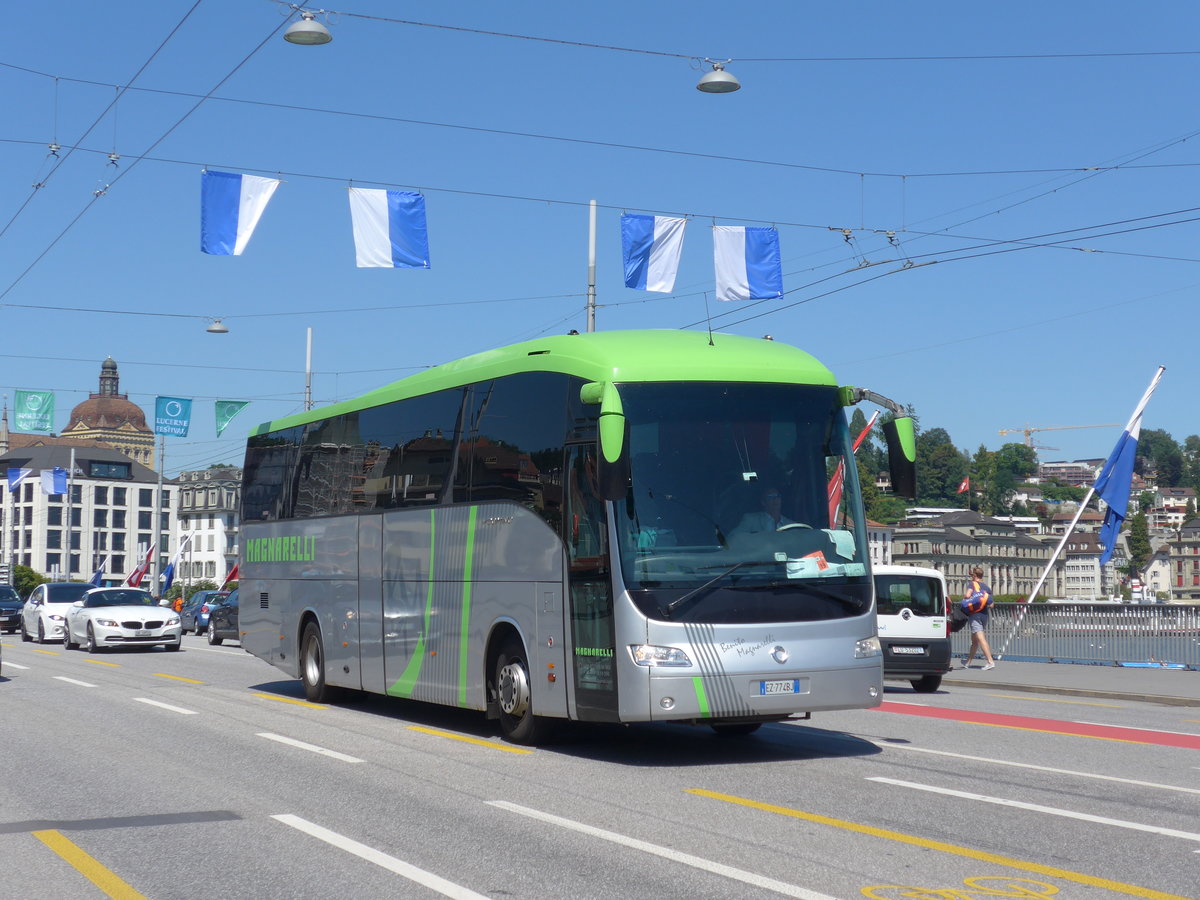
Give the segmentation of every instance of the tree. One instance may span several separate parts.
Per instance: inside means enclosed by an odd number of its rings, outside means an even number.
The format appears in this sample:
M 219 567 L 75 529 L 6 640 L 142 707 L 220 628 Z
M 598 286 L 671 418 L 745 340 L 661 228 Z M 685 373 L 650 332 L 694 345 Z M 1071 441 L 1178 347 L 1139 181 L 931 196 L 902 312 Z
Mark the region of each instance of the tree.
M 27 597 L 36 586 L 51 581 L 48 577 L 42 575 L 31 568 L 23 565 L 15 565 L 12 571 L 12 583 L 14 588 L 21 597 Z
M 1008 512 L 1018 485 L 1037 472 L 1037 460 L 1035 450 L 1021 443 L 1007 443 L 994 453 L 991 460 L 991 477 L 988 493 L 988 514 L 995 515 Z
M 1129 562 L 1125 570 L 1126 574 L 1131 577 L 1140 576 L 1151 555 L 1151 549 L 1147 517 L 1144 512 L 1139 512 L 1128 521 L 1130 522 L 1127 542 L 1129 554 Z
M 1175 487 L 1181 484 L 1184 477 L 1185 459 L 1183 451 L 1169 433 L 1160 429 L 1142 429 L 1137 444 L 1137 456 L 1135 460 L 1135 470 L 1144 475 L 1152 474 L 1158 487 Z
M 935 428 L 916 436 L 916 455 L 917 480 L 920 504 L 937 506 L 949 504 L 963 505 L 962 498 L 957 495 L 957 488 L 969 470 L 967 459 L 953 444 L 948 432 L 940 428 Z

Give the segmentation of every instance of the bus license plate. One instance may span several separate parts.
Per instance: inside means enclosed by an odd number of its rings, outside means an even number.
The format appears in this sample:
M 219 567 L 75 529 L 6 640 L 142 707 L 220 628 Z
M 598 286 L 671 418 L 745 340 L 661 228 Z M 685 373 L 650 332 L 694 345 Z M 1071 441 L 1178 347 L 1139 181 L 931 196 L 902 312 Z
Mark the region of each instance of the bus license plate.
M 899 654 L 924 655 L 924 648 L 917 646 L 894 646 L 892 649 L 893 654 Z
M 760 695 L 782 694 L 789 693 L 799 693 L 799 682 L 796 678 L 792 680 L 759 681 L 759 691 Z

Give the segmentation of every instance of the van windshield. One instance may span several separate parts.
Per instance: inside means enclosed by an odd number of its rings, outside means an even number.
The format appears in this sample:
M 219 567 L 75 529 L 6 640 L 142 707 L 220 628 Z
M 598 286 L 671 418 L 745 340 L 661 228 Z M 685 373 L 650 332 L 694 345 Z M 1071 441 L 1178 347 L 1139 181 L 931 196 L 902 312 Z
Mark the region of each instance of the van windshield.
M 926 616 L 938 616 L 945 615 L 945 600 L 942 594 L 940 583 L 937 579 L 922 575 L 876 574 L 875 578 L 877 610 L 880 615 L 897 615 L 904 609 L 910 609 L 914 614 Z

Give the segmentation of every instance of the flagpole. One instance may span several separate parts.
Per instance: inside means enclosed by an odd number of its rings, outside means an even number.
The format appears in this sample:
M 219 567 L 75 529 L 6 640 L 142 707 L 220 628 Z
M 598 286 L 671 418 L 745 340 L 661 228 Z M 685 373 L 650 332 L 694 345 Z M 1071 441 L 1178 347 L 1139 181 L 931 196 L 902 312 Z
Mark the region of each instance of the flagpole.
M 67 536 L 66 561 L 66 579 L 70 579 L 71 541 L 73 532 L 71 523 L 72 513 L 72 493 L 75 463 L 75 449 L 72 445 L 70 452 L 70 459 L 67 477 L 67 491 L 65 497 L 65 506 L 66 524 L 65 531 Z M 82 521 L 81 523 L 81 561 L 82 557 Z
M 1026 609 L 1032 604 L 1063 548 L 1073 532 L 1087 505 L 1096 492 L 1096 486 L 1106 475 L 1114 457 L 1110 456 L 1095 483 L 1090 487 L 1043 572 L 1027 599 L 996 656 L 997 659 L 1002 659 L 1005 650 L 1021 625 Z M 1160 365 L 1130 418 L 1114 451 L 1114 455 L 1122 445 L 1122 440 L 1140 428 L 1140 419 L 1166 368 Z M 1114 534 L 1111 539 L 1115 543 L 1118 534 Z
M 160 444 L 157 470 L 157 489 L 155 495 L 155 508 L 152 519 L 154 531 L 151 537 L 152 560 L 151 571 L 152 576 L 150 584 L 151 593 L 161 598 L 158 582 L 160 573 L 159 568 L 159 559 L 161 551 L 156 550 L 157 542 L 161 535 L 162 529 L 162 508 L 163 470 L 165 463 L 165 436 L 160 435 Z
M 587 300 L 587 333 L 595 332 L 596 292 L 595 270 L 596 266 L 596 223 L 597 212 L 596 199 L 591 199 L 589 207 L 589 254 Z

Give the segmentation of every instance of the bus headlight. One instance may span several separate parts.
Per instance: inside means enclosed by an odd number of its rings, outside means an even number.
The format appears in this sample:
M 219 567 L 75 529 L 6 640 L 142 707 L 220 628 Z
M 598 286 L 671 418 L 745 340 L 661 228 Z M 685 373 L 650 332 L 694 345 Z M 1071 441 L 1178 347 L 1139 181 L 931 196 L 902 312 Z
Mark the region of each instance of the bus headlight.
M 874 636 L 869 638 L 857 641 L 855 647 L 855 658 L 861 659 L 866 658 L 878 657 L 882 655 L 881 645 L 878 637 Z
M 635 665 L 650 667 L 690 667 L 693 663 L 684 651 L 678 648 L 643 644 L 628 646 Z

